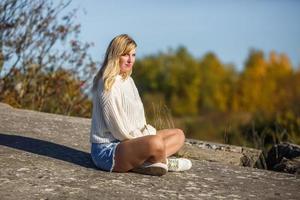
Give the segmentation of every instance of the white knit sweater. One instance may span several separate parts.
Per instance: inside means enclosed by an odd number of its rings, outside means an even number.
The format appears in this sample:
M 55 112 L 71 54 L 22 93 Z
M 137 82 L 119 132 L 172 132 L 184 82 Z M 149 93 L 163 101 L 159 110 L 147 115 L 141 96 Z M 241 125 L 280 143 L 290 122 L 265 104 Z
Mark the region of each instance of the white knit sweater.
M 147 135 L 156 135 L 156 129 L 150 125 L 146 123 L 144 108 L 140 97 L 138 91 L 132 78 L 130 76 L 125 80 L 118 74 L 110 91 L 104 91 L 104 86 L 103 81 L 101 78 L 98 84 L 97 90 L 93 91 L 93 106 L 90 139 L 90 143 L 108 143 L 117 139 L 121 141 L 128 139 L 131 139 Z

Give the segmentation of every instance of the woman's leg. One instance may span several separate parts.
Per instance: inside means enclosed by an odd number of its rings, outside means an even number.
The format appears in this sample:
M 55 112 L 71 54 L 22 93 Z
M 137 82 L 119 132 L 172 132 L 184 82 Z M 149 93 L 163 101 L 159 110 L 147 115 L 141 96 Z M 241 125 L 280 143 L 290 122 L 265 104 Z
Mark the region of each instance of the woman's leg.
M 113 171 L 120 172 L 126 172 L 142 164 L 146 161 L 155 163 L 156 162 L 166 162 L 166 158 L 171 155 L 177 152 L 182 146 L 184 142 L 184 133 L 179 129 L 165 129 L 157 132 L 157 135 L 151 136 L 146 136 L 129 140 L 124 141 L 119 144 L 116 149 L 115 156 L 115 165 Z
M 162 137 L 163 139 L 165 144 L 166 152 L 166 157 L 168 157 L 174 154 L 184 145 L 185 137 L 184 132 L 180 129 L 165 129 L 157 131 L 157 135 L 163 136 Z
M 115 163 L 113 171 L 120 172 L 126 172 L 132 169 L 141 165 L 146 161 L 153 162 L 153 163 L 157 162 L 161 162 L 166 163 L 166 154 L 164 141 L 162 137 L 158 135 L 151 135 L 123 141 L 119 143 L 116 149 L 115 156 Z

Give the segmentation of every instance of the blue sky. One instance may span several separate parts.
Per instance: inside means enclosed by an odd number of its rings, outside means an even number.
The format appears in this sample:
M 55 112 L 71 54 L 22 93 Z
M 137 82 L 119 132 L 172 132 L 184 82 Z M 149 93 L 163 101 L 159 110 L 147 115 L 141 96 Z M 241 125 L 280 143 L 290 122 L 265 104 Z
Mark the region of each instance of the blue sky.
M 73 0 L 69 8 L 79 8 L 79 10 L 76 21 L 82 24 L 82 30 L 81 39 L 85 41 L 94 42 L 95 46 L 90 50 L 95 60 L 102 60 L 106 48 L 111 39 L 115 36 L 122 33 L 127 33 L 133 37 L 138 44 L 137 54 L 138 58 L 151 54 L 155 54 L 160 51 L 165 52 L 170 48 L 174 49 L 181 45 L 185 46 L 188 50 L 195 58 L 199 58 L 209 51 L 215 53 L 223 63 L 232 63 L 240 70 L 251 49 L 259 49 L 264 51 L 267 55 L 272 50 L 281 53 L 286 53 L 291 60 L 294 66 L 300 66 L 300 1 L 294 0 L 153 0 L 149 1 L 135 0 L 111 0 L 107 1 L 101 0 Z

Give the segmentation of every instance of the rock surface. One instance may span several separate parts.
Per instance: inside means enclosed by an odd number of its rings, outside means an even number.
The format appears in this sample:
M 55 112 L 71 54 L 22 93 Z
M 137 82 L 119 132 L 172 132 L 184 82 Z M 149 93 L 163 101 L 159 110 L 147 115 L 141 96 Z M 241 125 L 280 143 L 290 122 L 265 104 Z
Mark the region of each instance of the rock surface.
M 232 165 L 216 162 L 193 160 L 193 168 L 189 171 L 181 173 L 170 173 L 161 177 L 155 177 L 131 173 L 109 173 L 96 170 L 89 157 L 89 136 L 90 120 L 81 118 L 69 117 L 32 111 L 15 109 L 0 103 L 0 199 L 4 200 L 11 199 L 129 199 L 299 199 L 300 193 L 300 178 L 295 175 L 274 172 L 270 171 Z
M 278 144 L 273 146 L 268 153 L 266 161 L 267 169 L 282 172 L 292 173 L 300 175 L 300 146 L 295 144 L 283 142 L 283 143 Z
M 265 161 L 261 150 L 254 149 L 250 148 L 231 145 L 222 144 L 216 143 L 197 140 L 191 139 L 186 139 L 186 142 L 184 146 L 177 154 L 177 156 L 190 158 L 198 160 L 204 160 L 214 162 L 219 162 L 225 164 L 240 166 L 254 167 L 262 169 L 266 169 Z

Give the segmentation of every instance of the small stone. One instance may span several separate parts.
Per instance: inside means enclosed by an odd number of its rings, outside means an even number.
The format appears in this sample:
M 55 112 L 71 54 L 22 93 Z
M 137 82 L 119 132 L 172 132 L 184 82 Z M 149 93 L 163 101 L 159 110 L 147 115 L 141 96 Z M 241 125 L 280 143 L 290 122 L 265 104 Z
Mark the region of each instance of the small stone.
M 55 190 L 52 188 L 46 188 L 45 191 L 47 192 L 51 192 Z
M 18 172 L 29 171 L 31 170 L 28 168 L 21 168 L 17 170 Z
M 204 178 L 205 180 L 210 181 L 214 181 L 214 179 L 212 178 Z

